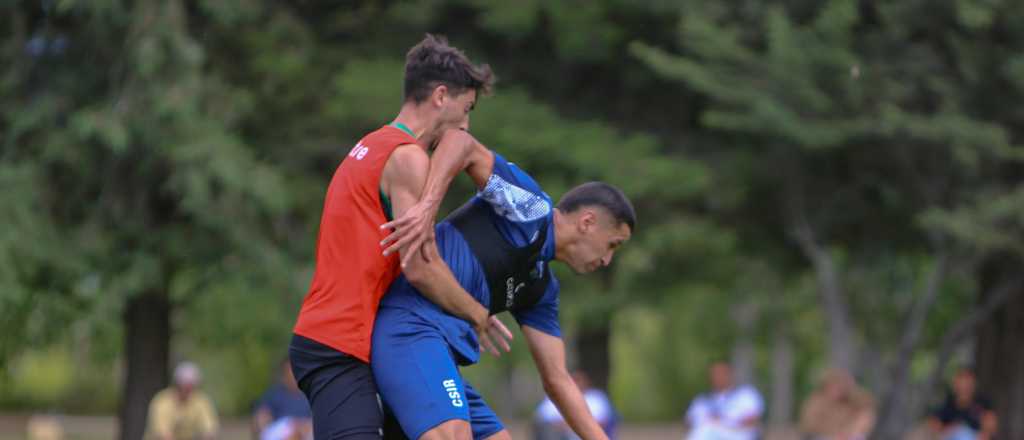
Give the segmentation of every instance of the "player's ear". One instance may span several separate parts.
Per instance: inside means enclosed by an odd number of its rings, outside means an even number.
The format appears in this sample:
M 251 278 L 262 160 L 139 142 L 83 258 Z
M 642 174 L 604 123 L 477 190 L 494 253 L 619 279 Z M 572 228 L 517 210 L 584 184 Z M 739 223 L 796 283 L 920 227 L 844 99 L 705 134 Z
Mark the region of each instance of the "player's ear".
M 580 214 L 579 219 L 581 226 L 584 231 L 589 231 L 596 227 L 597 223 L 597 218 L 596 214 L 593 210 L 589 209 L 583 209 Z
M 443 107 L 447 100 L 450 99 L 449 92 L 447 85 L 441 84 L 434 88 L 431 94 L 431 101 L 437 108 Z

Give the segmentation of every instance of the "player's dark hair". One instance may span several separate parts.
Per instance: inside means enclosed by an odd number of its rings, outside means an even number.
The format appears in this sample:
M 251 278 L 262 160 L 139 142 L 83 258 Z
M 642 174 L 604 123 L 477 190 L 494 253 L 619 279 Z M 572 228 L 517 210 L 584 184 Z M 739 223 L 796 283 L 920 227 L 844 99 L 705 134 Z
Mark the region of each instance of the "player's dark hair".
M 428 34 L 422 41 L 410 49 L 406 56 L 404 87 L 404 101 L 419 103 L 427 99 L 435 88 L 440 85 L 445 85 L 454 96 L 472 89 L 483 95 L 489 94 L 495 80 L 492 70 L 487 64 L 474 65 L 462 51 L 449 45 L 445 37 Z
M 557 208 L 562 212 L 568 214 L 586 206 L 595 206 L 605 209 L 616 221 L 618 226 L 624 223 L 628 225 L 631 231 L 635 231 L 636 216 L 634 208 L 629 200 L 622 191 L 611 185 L 601 182 L 588 182 L 573 188 L 564 195 L 558 203 Z

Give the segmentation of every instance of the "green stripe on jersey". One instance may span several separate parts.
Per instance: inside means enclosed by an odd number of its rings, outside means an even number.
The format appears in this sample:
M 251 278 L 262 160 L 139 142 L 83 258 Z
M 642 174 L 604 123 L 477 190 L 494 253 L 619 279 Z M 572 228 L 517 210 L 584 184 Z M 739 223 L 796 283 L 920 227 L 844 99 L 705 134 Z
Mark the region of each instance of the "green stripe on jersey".
M 390 125 L 403 131 L 408 134 L 414 138 L 416 137 L 412 130 L 402 123 L 395 121 L 390 124 Z

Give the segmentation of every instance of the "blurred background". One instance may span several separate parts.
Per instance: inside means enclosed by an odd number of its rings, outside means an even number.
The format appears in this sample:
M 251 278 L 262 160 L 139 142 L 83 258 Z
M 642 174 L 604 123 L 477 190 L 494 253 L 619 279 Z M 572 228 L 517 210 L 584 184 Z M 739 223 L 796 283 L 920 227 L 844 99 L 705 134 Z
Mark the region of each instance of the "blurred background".
M 500 79 L 493 97 L 481 99 L 470 119 L 475 137 L 529 171 L 555 200 L 573 184 L 600 179 L 621 187 L 637 205 L 638 229 L 611 267 L 587 279 L 555 265 L 562 284 L 562 320 L 573 364 L 612 399 L 623 438 L 682 438 L 687 407 L 710 387 L 708 369 L 716 360 L 730 363 L 736 382 L 756 387 L 764 399 L 759 423 L 768 438 L 799 438 L 801 409 L 829 367 L 847 371 L 873 400 L 876 440 L 923 435 L 956 370 L 971 367 L 988 412 L 998 417 L 998 439 L 1024 439 L 1024 27 L 1024 2 L 1009 0 L 631 0 L 556 1 L 446 0 L 388 1 L 149 0 L 7 0 L 0 3 L 0 402 L 0 438 L 23 438 L 41 419 L 70 438 L 109 438 L 141 429 L 152 393 L 170 383 L 174 364 L 189 359 L 202 369 L 202 388 L 216 407 L 224 438 L 250 438 L 249 419 L 263 392 L 277 379 L 297 311 L 311 278 L 316 234 L 325 190 L 336 165 L 363 134 L 391 121 L 400 106 L 404 53 L 428 32 L 443 34 L 474 61 L 490 63 Z M 519 340 L 510 354 L 463 371 L 521 439 L 543 394 L 526 348 Z M 472 195 L 469 179 L 459 178 L 446 200 L 446 211 Z

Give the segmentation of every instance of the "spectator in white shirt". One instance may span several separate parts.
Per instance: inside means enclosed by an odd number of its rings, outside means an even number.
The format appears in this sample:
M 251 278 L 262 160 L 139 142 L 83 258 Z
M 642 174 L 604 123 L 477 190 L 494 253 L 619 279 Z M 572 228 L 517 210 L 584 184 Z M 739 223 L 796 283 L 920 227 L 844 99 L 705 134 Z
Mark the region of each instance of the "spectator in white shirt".
M 735 385 L 731 366 L 725 362 L 717 362 L 711 365 L 709 373 L 712 390 L 708 393 L 697 396 L 691 404 L 686 414 L 687 440 L 754 440 L 758 438 L 760 420 L 764 411 L 763 399 L 753 385 Z

